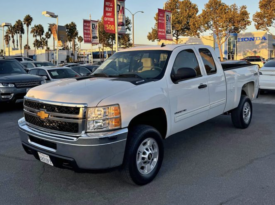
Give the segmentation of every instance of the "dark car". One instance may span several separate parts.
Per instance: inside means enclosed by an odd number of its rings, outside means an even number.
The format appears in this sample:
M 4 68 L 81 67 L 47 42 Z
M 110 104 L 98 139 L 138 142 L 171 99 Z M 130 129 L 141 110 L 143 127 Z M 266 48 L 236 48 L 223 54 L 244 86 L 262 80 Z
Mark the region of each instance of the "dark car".
M 92 72 L 96 71 L 99 66 L 100 65 L 84 65 L 82 66 L 88 69 Z
M 44 79 L 40 77 L 27 74 L 23 67 L 17 60 L 11 59 L 7 59 L 3 60 L 0 60 L 0 102 L 21 102 L 24 97 L 29 89 L 42 84 L 46 82 L 45 81 Z
M 245 60 L 228 60 L 230 61 L 222 62 L 222 64 L 251 64 L 249 61 Z
M 75 66 L 70 68 L 81 76 L 87 76 L 91 74 L 92 72 L 88 69 L 82 66 Z

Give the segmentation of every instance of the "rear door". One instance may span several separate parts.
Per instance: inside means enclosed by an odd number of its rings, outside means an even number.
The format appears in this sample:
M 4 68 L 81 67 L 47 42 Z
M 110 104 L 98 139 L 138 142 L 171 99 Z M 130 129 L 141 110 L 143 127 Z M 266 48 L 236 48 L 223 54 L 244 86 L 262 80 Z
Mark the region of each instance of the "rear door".
M 225 108 L 226 102 L 226 82 L 224 72 L 221 66 L 221 64 L 218 60 L 218 58 L 214 58 L 211 52 L 208 48 L 198 48 L 197 52 L 198 51 L 201 57 L 202 63 L 207 75 L 207 82 L 209 90 L 209 103 L 210 107 L 209 114 L 209 119 L 217 116 L 223 113 Z
M 201 64 L 198 59 L 198 56 L 192 47 L 184 49 L 181 48 L 175 49 L 176 55 L 172 69 L 171 75 L 177 74 L 179 69 L 188 69 L 193 68 L 196 72 L 196 77 L 195 77 L 177 82 L 173 82 L 171 76 L 168 80 L 168 88 L 171 111 L 173 125 L 173 132 L 172 134 L 176 133 L 200 123 L 208 119 L 209 104 L 208 83 L 208 77 L 206 76 Z

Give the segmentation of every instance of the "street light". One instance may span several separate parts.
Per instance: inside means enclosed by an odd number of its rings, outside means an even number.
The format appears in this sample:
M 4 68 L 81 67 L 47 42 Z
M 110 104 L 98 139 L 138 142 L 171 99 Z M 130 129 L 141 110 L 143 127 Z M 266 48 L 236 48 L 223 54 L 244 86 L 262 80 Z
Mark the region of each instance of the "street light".
M 129 9 L 125 8 L 127 10 L 132 14 L 132 18 L 133 26 L 132 32 L 133 40 L 132 39 L 133 43 L 133 48 L 134 46 L 134 16 L 138 13 L 145 13 L 142 11 L 137 11 L 137 12 L 133 14 Z
M 11 25 L 11 23 L 5 23 L 7 22 L 1 24 L 1 25 L 3 32 L 3 56 L 5 56 L 5 48 L 4 35 L 4 27 L 12 26 Z
M 57 52 L 56 56 L 57 60 L 57 66 L 59 62 L 58 59 L 59 54 L 58 56 L 59 50 L 58 45 L 58 15 L 55 14 L 55 13 L 47 11 L 43 11 L 42 14 L 43 15 L 47 17 L 54 18 L 56 18 L 57 20 L 57 26 L 56 24 L 57 28 L 56 30 L 57 34 Z

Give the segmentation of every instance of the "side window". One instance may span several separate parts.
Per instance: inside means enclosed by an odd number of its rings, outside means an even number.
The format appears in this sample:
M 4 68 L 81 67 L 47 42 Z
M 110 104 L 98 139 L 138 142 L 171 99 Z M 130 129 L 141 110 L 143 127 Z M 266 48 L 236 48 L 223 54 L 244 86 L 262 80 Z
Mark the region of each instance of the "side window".
M 38 73 L 39 76 L 48 76 L 46 71 L 41 69 L 40 69 Z
M 21 62 L 22 60 L 22 58 L 14 58 L 18 61 Z
M 24 65 L 27 65 L 27 68 L 34 68 L 34 67 L 31 63 L 27 63 Z
M 85 68 L 80 68 L 80 73 L 85 74 L 83 75 L 87 75 L 91 73 Z
M 188 50 L 184 50 L 179 53 L 175 60 L 173 67 L 171 76 L 173 82 L 181 80 L 185 80 L 194 78 L 201 77 L 202 76 L 200 68 L 198 62 L 197 58 L 193 50 L 189 49 Z M 184 76 L 185 74 L 186 76 L 186 77 Z
M 29 74 L 36 75 L 37 75 L 38 71 L 37 69 L 33 69 L 29 71 Z
M 200 54 L 203 60 L 203 64 L 204 63 L 207 74 L 209 75 L 217 73 L 217 70 L 216 65 L 211 52 L 208 49 L 204 48 L 203 49 L 199 49 Z

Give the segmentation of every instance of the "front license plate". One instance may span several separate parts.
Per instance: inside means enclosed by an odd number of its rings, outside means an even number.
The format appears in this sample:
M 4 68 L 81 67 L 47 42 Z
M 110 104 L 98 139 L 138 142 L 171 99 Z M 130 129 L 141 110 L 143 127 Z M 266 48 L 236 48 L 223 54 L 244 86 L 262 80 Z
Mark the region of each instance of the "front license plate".
M 40 153 L 38 152 L 39 157 L 40 161 L 52 166 L 53 166 L 53 164 L 49 156 L 42 153 Z

